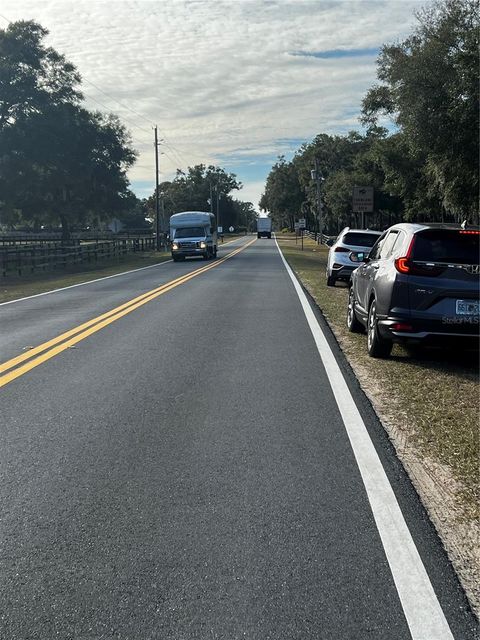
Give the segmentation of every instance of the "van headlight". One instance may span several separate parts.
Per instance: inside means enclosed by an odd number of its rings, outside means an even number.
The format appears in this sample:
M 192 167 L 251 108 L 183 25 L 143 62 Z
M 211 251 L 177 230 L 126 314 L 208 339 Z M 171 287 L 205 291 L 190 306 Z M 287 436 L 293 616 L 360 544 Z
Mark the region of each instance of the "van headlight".
M 200 243 L 200 248 L 202 248 L 202 249 L 207 247 L 207 246 L 206 242 L 202 241 Z
M 172 246 L 172 250 L 178 250 L 178 248 L 179 248 L 177 243 L 173 243 Z

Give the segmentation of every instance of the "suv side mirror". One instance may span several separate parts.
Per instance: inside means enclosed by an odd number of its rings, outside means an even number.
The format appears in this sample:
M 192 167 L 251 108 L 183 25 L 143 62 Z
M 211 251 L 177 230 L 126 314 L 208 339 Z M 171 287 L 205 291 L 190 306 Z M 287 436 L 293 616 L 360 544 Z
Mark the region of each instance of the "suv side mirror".
M 352 262 L 359 263 L 367 263 L 369 260 L 368 254 L 364 252 L 349 252 L 349 257 Z

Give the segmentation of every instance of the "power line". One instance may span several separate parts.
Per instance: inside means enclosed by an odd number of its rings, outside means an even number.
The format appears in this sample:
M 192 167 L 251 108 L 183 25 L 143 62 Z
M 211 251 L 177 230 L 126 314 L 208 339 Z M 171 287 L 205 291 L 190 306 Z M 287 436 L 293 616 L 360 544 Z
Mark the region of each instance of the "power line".
M 121 102 L 105 91 L 82 74 L 82 81 L 87 83 L 99 91 L 108 98 L 112 100 L 122 107 L 151 125 L 154 125 L 153 121 L 142 115 L 142 114 Z M 165 150 L 164 153 L 175 166 L 178 162 L 182 165 L 188 165 L 179 149 L 164 139 L 163 146 L 168 148 L 175 157 L 173 159 Z M 121 119 L 132 127 L 149 135 L 152 133 L 122 115 Z M 111 113 L 111 108 L 99 100 L 82 91 L 84 97 L 96 103 Z M 131 135 L 132 141 L 143 145 L 148 143 L 142 140 L 138 140 L 135 136 Z M 9 25 L 13 22 L 0 13 L 0 17 L 4 19 Z M 190 152 L 190 154 L 202 161 L 204 158 Z
M 166 151 L 161 152 L 171 161 L 174 166 L 177 164 L 177 160 L 173 159 Z M 182 164 L 184 163 L 179 163 Z
M 135 115 L 143 119 L 143 120 L 151 125 L 155 126 L 155 123 L 144 116 L 138 112 L 124 104 L 100 88 L 100 87 L 83 76 L 82 75 L 82 79 L 108 97 L 118 104 L 123 108 L 126 109 Z
M 191 152 L 192 151 L 189 151 L 189 155 L 200 160 L 205 160 L 205 157 Z M 176 149 L 180 154 L 180 150 L 176 147 L 170 144 L 171 149 Z
M 171 152 L 172 152 L 176 159 L 175 162 L 179 162 L 181 166 L 182 165 L 187 165 L 187 164 L 184 160 L 175 150 L 169 143 L 165 143 L 165 146 L 167 146 Z
M 151 132 L 139 126 L 126 118 L 122 116 L 122 120 L 123 120 L 128 123 L 132 126 L 139 130 L 148 134 L 149 135 L 151 135 Z M 83 95 L 87 97 L 88 99 L 93 101 L 97 103 L 105 109 L 110 112 L 111 111 L 110 107 L 109 107 L 95 98 L 83 92 Z
M 154 126 L 154 122 L 150 120 L 138 112 L 124 104 L 103 90 L 97 85 L 89 80 L 82 74 L 82 81 L 86 82 L 95 88 L 107 97 L 117 103 L 123 108 L 129 111 L 135 115 L 141 118 L 146 122 Z M 96 102 L 108 111 L 111 111 L 110 107 L 107 106 L 98 100 L 82 92 L 87 98 Z M 151 133 L 140 127 L 136 124 L 134 124 L 126 118 L 122 116 L 122 119 L 129 123 L 132 126 L 134 126 L 138 129 L 149 134 Z M 6 17 L 0 13 L 0 17 L 10 24 L 13 22 Z

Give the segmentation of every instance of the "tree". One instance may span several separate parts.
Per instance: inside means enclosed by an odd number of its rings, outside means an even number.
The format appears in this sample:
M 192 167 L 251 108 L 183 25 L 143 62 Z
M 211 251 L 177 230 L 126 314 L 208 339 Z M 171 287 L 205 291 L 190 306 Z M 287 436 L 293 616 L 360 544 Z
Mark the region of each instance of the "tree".
M 369 147 L 369 142 L 357 132 L 351 131 L 345 136 L 332 136 L 323 133 L 316 136 L 311 143 L 303 145 L 294 157 L 294 164 L 297 170 L 299 181 L 305 192 L 304 212 L 306 213 L 311 228 L 316 225 L 317 209 L 317 194 L 316 183 L 311 177 L 311 172 L 317 159 L 322 176 L 323 184 L 322 188 L 323 220 L 324 229 L 329 233 L 337 232 L 341 227 L 351 223 L 351 198 L 353 185 L 358 183 L 353 175 L 356 159 Z M 333 193 L 333 189 L 341 187 L 341 192 Z
M 175 178 L 171 181 L 162 182 L 159 186 L 159 190 L 163 203 L 164 221 L 165 225 L 172 214 L 177 212 L 191 210 L 207 211 L 212 210 L 214 214 L 218 216 L 217 205 L 220 210 L 221 222 L 224 227 L 237 226 L 237 219 L 239 211 L 230 195 L 231 191 L 242 189 L 242 183 L 238 181 L 235 174 L 226 172 L 222 167 L 200 164 L 188 168 L 186 173 L 178 168 Z M 151 218 L 155 218 L 155 192 L 147 201 L 147 209 Z
M 136 157 L 125 129 L 116 117 L 94 113 L 70 104 L 50 107 L 21 119 L 1 132 L 0 139 L 3 148 L 7 150 L 0 165 L 0 191 L 2 195 L 1 211 L 5 213 L 21 209 L 23 220 L 51 224 L 61 224 L 64 239 L 68 240 L 71 227 L 75 224 L 85 224 L 110 218 L 129 207 L 132 201 L 125 172 L 133 163 Z
M 445 209 L 452 212 L 458 220 L 467 216 L 478 219 L 478 132 L 479 128 L 478 105 L 479 96 L 478 75 L 479 16 L 477 3 L 472 0 L 443 0 L 432 5 L 417 14 L 418 25 L 413 34 L 400 44 L 384 46 L 379 61 L 378 76 L 383 84 L 373 87 L 363 101 L 363 122 L 368 125 L 375 124 L 382 113 L 391 116 L 405 135 L 405 139 L 414 158 L 424 158 L 423 178 L 428 182 L 427 192 L 432 196 L 436 195 Z
M 293 230 L 295 218 L 298 216 L 302 209 L 302 204 L 305 198 L 304 191 L 300 183 L 297 170 L 293 162 L 287 162 L 284 156 L 279 156 L 277 163 L 273 166 L 267 178 L 264 195 L 263 193 L 259 205 L 262 210 L 268 212 L 274 223 L 280 228 L 287 227 Z
M 136 157 L 126 130 L 116 116 L 90 112 L 80 106 L 82 96 L 77 87 L 80 77 L 74 66 L 66 61 L 64 57 L 42 43 L 48 31 L 34 22 L 16 22 L 0 33 L 0 212 L 5 223 L 27 222 L 35 226 L 42 224 L 61 224 L 64 238 L 68 239 L 71 225 L 96 222 L 118 215 L 132 207 L 132 194 L 129 190 L 126 172 Z
M 77 87 L 80 83 L 80 76 L 73 65 L 67 62 L 64 57 L 50 47 L 45 47 L 42 42 L 49 32 L 34 21 L 20 21 L 10 24 L 6 30 L 0 30 L 0 131 L 23 118 L 43 112 L 54 106 L 66 104 L 78 104 L 82 97 Z
M 246 201 L 240 201 L 236 199 L 232 199 L 235 216 L 232 225 L 238 230 L 253 231 L 255 228 L 255 223 L 258 216 L 255 210 L 253 203 Z
M 147 211 L 145 206 L 145 202 L 136 197 L 132 192 L 129 192 L 128 196 L 125 202 L 126 206 L 124 210 L 119 212 L 117 216 L 123 225 L 123 228 L 130 230 L 146 230 L 152 228 L 152 224 L 146 219 Z

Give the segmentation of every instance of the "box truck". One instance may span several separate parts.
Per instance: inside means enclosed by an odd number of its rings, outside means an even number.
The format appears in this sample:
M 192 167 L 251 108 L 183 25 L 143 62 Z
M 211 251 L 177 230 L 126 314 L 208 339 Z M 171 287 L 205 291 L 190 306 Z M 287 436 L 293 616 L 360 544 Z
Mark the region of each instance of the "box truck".
M 212 213 L 208 212 L 194 211 L 187 211 L 174 214 L 170 217 L 170 231 L 171 253 L 174 261 L 179 261 L 184 260 L 188 256 L 201 256 L 206 260 L 216 257 L 217 253 L 217 232 L 215 222 L 215 218 Z
M 257 238 L 266 237 L 271 239 L 272 222 L 270 218 L 266 217 L 258 217 L 257 220 Z

